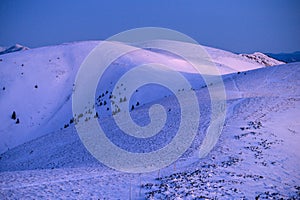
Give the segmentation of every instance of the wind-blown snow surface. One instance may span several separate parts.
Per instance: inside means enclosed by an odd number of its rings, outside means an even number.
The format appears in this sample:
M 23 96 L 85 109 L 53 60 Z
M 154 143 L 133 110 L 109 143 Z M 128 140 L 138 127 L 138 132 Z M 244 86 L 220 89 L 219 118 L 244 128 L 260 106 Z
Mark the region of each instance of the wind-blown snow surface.
M 0 92 L 1 149 L 4 153 L 0 155 L 0 196 L 6 199 L 26 198 L 113 199 L 142 199 L 146 198 L 163 199 L 185 198 L 189 199 L 220 198 L 230 199 L 235 198 L 299 198 L 300 184 L 300 157 L 298 144 L 300 140 L 299 110 L 300 90 L 299 63 L 263 68 L 263 66 L 232 53 L 210 48 L 206 48 L 222 72 L 228 99 L 228 109 L 226 123 L 218 144 L 206 158 L 199 160 L 195 158 L 209 122 L 210 106 L 206 87 L 202 83 L 195 89 L 197 96 L 201 98 L 201 126 L 193 144 L 181 158 L 172 165 L 157 172 L 142 174 L 127 174 L 108 169 L 92 157 L 83 146 L 77 135 L 71 119 L 71 102 L 70 97 L 75 76 L 79 66 L 87 54 L 96 46 L 99 42 L 84 42 L 78 43 L 35 49 L 0 56 L 0 82 L 2 90 Z M 176 126 L 178 104 L 174 96 L 159 97 L 153 94 L 151 102 L 139 91 L 131 102 L 136 104 L 136 100 L 142 100 L 137 108 L 132 111 L 133 118 L 138 117 L 140 123 L 147 123 L 148 119 L 147 110 L 153 101 L 162 104 L 169 110 L 170 120 Z M 161 53 L 145 51 L 118 60 L 113 66 L 141 63 L 133 58 L 148 54 L 150 58 L 145 57 L 145 62 L 159 60 L 163 62 L 169 62 L 170 57 Z M 109 94 L 100 87 L 98 91 L 100 98 L 96 97 L 96 102 L 99 106 L 99 111 L 107 108 L 99 105 L 109 98 Z M 118 130 L 112 130 L 110 139 L 117 142 L 120 137 L 114 137 Z M 10 118 L 14 110 L 21 123 Z M 122 147 L 131 150 L 130 141 L 125 141 Z M 168 142 L 168 137 L 161 135 L 157 141 Z M 135 151 L 139 152 L 146 148 L 135 144 Z M 194 78 L 191 74 L 185 72 L 188 78 Z

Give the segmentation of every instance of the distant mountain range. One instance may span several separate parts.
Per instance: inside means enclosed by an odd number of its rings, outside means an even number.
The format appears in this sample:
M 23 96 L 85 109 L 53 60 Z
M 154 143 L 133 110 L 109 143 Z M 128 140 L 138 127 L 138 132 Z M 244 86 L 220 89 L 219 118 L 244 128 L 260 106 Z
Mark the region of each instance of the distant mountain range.
M 14 52 L 18 51 L 27 50 L 30 48 L 17 44 L 16 44 L 12 46 L 7 48 L 5 47 L 0 47 L 0 55 Z
M 287 63 L 294 62 L 299 62 L 300 60 L 300 51 L 295 51 L 297 52 L 289 53 L 280 53 L 276 54 L 272 53 L 264 53 L 267 55 L 277 60 L 279 60 Z

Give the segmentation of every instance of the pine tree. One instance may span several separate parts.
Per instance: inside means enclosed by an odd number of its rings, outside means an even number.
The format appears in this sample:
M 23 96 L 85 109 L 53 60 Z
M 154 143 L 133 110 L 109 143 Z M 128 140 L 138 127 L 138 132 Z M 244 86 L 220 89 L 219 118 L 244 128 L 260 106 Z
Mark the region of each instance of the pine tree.
M 16 112 L 14 110 L 11 117 L 13 120 L 16 120 Z

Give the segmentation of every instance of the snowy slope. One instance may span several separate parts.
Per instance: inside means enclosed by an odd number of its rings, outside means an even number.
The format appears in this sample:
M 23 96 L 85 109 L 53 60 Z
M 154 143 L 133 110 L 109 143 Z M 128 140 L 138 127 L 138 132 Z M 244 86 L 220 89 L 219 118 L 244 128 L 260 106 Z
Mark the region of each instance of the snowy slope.
M 223 76 L 228 94 L 228 112 L 225 127 L 217 146 L 207 157 L 198 161 L 191 157 L 198 147 L 202 137 L 200 132 L 207 127 L 206 118 L 192 146 L 181 159 L 169 167 L 153 173 L 131 175 L 111 170 L 99 163 L 85 150 L 76 133 L 73 126 L 39 138 L 12 149 L 1 155 L 1 175 L 0 194 L 9 199 L 24 197 L 31 198 L 37 194 L 41 198 L 56 198 L 60 197 L 77 198 L 106 198 L 137 199 L 152 198 L 156 199 L 175 198 L 201 199 L 210 198 L 238 198 L 257 199 L 273 198 L 278 199 L 299 198 L 300 192 L 299 150 L 300 130 L 298 116 L 300 104 L 299 98 L 300 90 L 299 63 L 296 63 Z M 176 103 L 174 98 L 170 97 L 157 102 L 170 106 L 171 110 L 176 108 Z M 142 108 L 132 111 L 142 116 L 141 121 L 148 120 Z M 206 95 L 205 88 L 196 92 L 201 96 Z M 207 106 L 204 102 L 203 111 L 208 113 Z
M 229 52 L 209 47 L 205 47 L 208 53 L 216 64 L 219 67 L 222 74 L 227 74 L 236 72 L 241 71 L 245 71 L 260 68 L 266 66 L 264 65 L 256 62 L 248 58 L 242 57 L 244 56 L 239 55 Z
M 2 124 L 0 128 L 0 134 L 2 139 L 0 142 L 0 152 L 4 152 L 8 149 L 45 134 L 65 127 L 69 122 L 72 117 L 71 108 L 71 93 L 76 74 L 79 67 L 83 60 L 88 54 L 99 42 L 95 41 L 85 42 L 73 43 L 27 50 L 23 52 L 17 52 L 0 56 L 0 86 L 2 90 L 0 90 L 0 120 Z M 106 83 L 112 80 L 117 80 L 119 76 L 127 70 L 136 65 L 151 62 L 157 62 L 171 66 L 175 69 L 183 73 L 188 73 L 189 79 L 196 78 L 189 73 L 195 72 L 192 67 L 183 60 L 176 58 L 171 59 L 169 55 L 162 52 L 155 52 L 144 50 L 130 54 L 121 58 L 113 64 L 113 68 L 118 69 L 113 73 L 108 74 Z M 219 68 L 222 74 L 264 67 L 263 66 L 232 53 L 207 47 L 206 49 Z M 166 96 L 170 93 L 158 92 L 156 93 L 142 93 L 137 94 L 137 98 L 142 99 L 144 104 Z M 105 87 L 99 88 L 98 94 L 100 95 L 107 90 L 112 90 L 112 85 L 106 84 Z M 20 123 L 16 125 L 16 120 L 9 119 L 14 111 L 19 119 Z M 192 87 L 197 88 L 203 85 L 196 84 Z M 120 63 L 124 65 L 120 71 Z M 147 94 L 146 98 L 142 97 Z
M 207 47 L 206 48 L 212 58 L 222 72 L 228 100 L 228 108 L 225 126 L 217 145 L 208 156 L 200 160 L 195 157 L 197 154 L 210 120 L 210 102 L 205 84 L 197 79 L 186 62 L 163 52 L 142 50 L 127 55 L 115 61 L 103 82 L 97 89 L 95 100 L 99 113 L 105 113 L 101 116 L 102 124 L 110 133 L 109 138 L 124 149 L 137 152 L 152 151 L 163 146 L 169 142 L 177 128 L 176 122 L 180 119 L 177 100 L 170 92 L 160 88 L 150 87 L 141 88 L 130 100 L 131 104 L 141 103 L 130 113 L 134 120 L 141 125 L 149 123 L 148 108 L 155 103 L 163 105 L 168 111 L 168 119 L 169 129 L 165 134 L 161 134 L 146 144 L 121 135 L 112 122 L 111 109 L 107 112 L 107 106 L 103 106 L 104 101 L 108 102 L 113 83 L 117 81 L 120 75 L 139 63 L 159 61 L 173 66 L 194 84 L 196 93 L 200 100 L 201 119 L 198 133 L 192 145 L 179 160 L 170 166 L 153 173 L 133 174 L 122 173 L 108 168 L 99 162 L 89 154 L 78 137 L 74 124 L 69 122 L 72 116 L 70 97 L 76 73 L 84 58 L 99 42 L 95 41 L 75 43 L 29 50 L 0 56 L 0 85 L 2 89 L 0 93 L 0 130 L 1 144 L 0 167 L 0 198 L 7 199 L 33 198 L 54 199 L 60 198 L 77 199 L 129 199 L 163 199 L 170 198 L 195 199 L 215 198 L 222 199 L 245 198 L 249 199 L 260 198 L 299 198 L 300 194 L 299 148 L 298 144 L 300 140 L 299 114 L 300 90 L 299 63 L 289 64 L 265 68 L 255 62 L 232 53 Z M 10 117 L 14 110 L 20 121 L 19 125 Z
M 210 58 L 215 64 L 218 68 L 221 74 L 227 74 L 240 71 L 245 71 L 259 68 L 267 66 L 262 63 L 259 63 L 252 59 L 230 52 L 223 50 L 210 47 L 203 46 Z M 161 44 L 165 47 L 173 46 L 174 45 L 172 41 L 151 41 L 150 44 L 154 44 L 157 43 Z M 185 48 L 186 43 L 180 43 L 182 44 L 177 44 L 179 48 L 181 45 L 183 49 L 184 48 Z M 193 43 L 189 45 L 193 46 Z
M 0 70 L 0 82 L 1 86 L 0 99 L 0 107 L 1 113 L 0 118 L 1 122 L 0 133 L 1 137 L 0 152 L 2 152 L 17 145 L 35 138 L 52 131 L 60 128 L 68 115 L 71 115 L 71 110 L 64 108 L 65 103 L 69 100 L 71 93 L 73 84 L 78 67 L 85 57 L 84 57 L 98 42 L 91 42 L 86 44 L 80 43 L 75 45 L 65 45 L 41 48 L 1 55 Z M 14 110 L 16 113 L 16 117 L 19 118 L 20 123 L 16 125 L 16 120 L 10 119 Z

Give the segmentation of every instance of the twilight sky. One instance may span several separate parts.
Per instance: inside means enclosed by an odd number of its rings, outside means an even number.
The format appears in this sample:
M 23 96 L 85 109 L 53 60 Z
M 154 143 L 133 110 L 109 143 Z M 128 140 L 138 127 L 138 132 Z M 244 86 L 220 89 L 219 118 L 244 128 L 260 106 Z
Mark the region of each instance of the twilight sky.
M 192 0 L 153 0 L 149 1 L 143 0 L 107 0 L 103 1 L 89 0 L 0 0 L 0 46 L 9 46 L 18 43 L 31 48 L 68 42 L 86 40 L 101 40 L 128 29 L 149 26 L 170 28 L 181 32 L 195 39 L 201 44 L 241 53 L 250 53 L 255 51 L 270 52 L 274 53 L 300 51 L 300 1 L 294 0 L 212 0 L 208 1 Z

